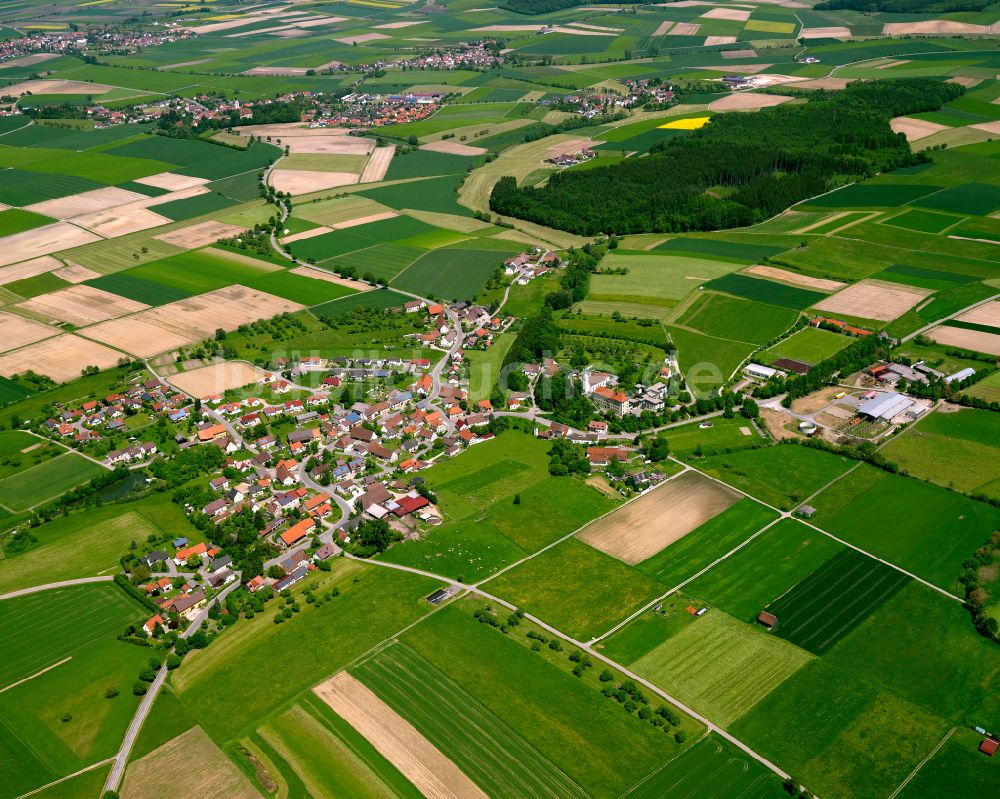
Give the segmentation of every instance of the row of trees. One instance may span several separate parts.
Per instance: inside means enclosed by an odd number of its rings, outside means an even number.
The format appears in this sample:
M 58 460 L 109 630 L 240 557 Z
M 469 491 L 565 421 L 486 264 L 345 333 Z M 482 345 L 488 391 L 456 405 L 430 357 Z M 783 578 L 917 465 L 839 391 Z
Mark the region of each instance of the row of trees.
M 816 92 L 806 103 L 766 109 L 754 114 L 717 114 L 709 125 L 684 137 L 665 138 L 651 149 L 650 157 L 627 159 L 619 164 L 582 171 L 569 170 L 555 173 L 544 187 L 519 187 L 513 177 L 502 177 L 493 189 L 489 205 L 494 212 L 537 222 L 583 235 L 709 230 L 749 225 L 765 220 L 794 204 L 843 183 L 930 160 L 926 153 L 911 154 L 905 138 L 892 132 L 889 122 L 894 116 L 936 109 L 965 91 L 962 87 L 925 79 L 854 83 L 838 93 Z

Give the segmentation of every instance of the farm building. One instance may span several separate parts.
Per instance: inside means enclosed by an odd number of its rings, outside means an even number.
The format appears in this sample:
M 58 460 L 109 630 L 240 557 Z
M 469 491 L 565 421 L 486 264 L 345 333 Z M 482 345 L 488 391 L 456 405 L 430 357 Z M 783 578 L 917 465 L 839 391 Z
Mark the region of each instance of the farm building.
M 968 367 L 944 378 L 945 382 L 950 384 L 951 382 L 961 381 L 973 376 L 975 372 L 974 368 Z
M 768 611 L 762 610 L 757 618 L 757 622 L 769 630 L 774 628 L 777 623 L 777 617 Z
M 991 757 L 994 756 L 1000 747 L 1000 742 L 990 737 L 986 737 L 981 743 L 978 750 Z
M 780 374 L 780 370 L 755 363 L 749 363 L 744 369 L 744 374 L 749 377 L 764 380 L 768 380 Z
M 858 415 L 873 421 L 888 421 L 911 408 L 915 402 L 896 392 L 888 392 L 877 396 L 861 404 L 858 409 Z

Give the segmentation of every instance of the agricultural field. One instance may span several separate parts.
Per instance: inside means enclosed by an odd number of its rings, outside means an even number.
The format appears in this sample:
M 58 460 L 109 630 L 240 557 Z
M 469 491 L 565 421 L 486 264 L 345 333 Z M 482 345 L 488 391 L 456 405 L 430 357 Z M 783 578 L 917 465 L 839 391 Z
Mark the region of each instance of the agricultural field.
M 1000 7 L 985 1 L 897 3 L 692 2 L 631 6 L 509 0 L 497 6 L 376 1 L 26 2 L 0 7 L 0 240 L 0 598 L 0 799 L 97 797 L 106 787 L 124 797 L 538 799 L 779 799 L 783 773 L 823 799 L 935 799 L 995 795 L 1000 759 L 981 755 L 973 727 L 1000 730 L 995 538 L 1000 527 L 1000 372 L 1000 218 Z M 771 385 L 758 392 L 760 419 L 740 396 L 756 389 L 745 363 L 827 362 L 861 339 L 804 324 L 817 315 L 867 329 L 895 361 L 987 376 L 961 388 L 932 383 L 935 409 L 856 449 L 811 446 L 794 430 L 851 381 L 852 401 L 871 387 L 860 363 L 783 411 Z M 219 548 L 169 576 L 222 597 L 162 686 L 137 678 L 185 645 L 123 633 L 157 611 L 172 627 L 177 594 L 137 559 L 179 537 Z M 633 408 L 621 419 L 586 395 L 473 420 L 478 402 L 540 385 L 497 383 L 501 364 L 510 356 L 573 376 L 613 371 Z M 132 446 L 152 439 L 160 451 L 101 489 L 89 483 Z M 110 769 L 146 689 L 156 694 L 120 772 Z M 628 463 L 587 470 L 586 447 L 634 448 Z M 569 268 L 503 270 L 508 258 L 551 252 Z M 505 319 L 486 350 L 469 338 L 484 322 L 461 302 Z M 415 298 L 446 304 L 447 332 L 426 311 L 401 308 Z M 285 528 L 311 517 L 318 526 L 297 543 L 283 547 Z M 225 420 L 218 438 L 199 444 L 199 431 Z M 125 574 L 141 601 L 111 582 Z M 171 386 L 162 405 L 151 379 Z M 326 558 L 328 541 L 351 556 Z M 430 503 L 412 512 L 402 495 Z
M 946 590 L 956 591 L 962 565 L 989 536 L 1000 521 L 1000 511 L 989 505 L 922 481 L 884 472 L 864 464 L 809 501 L 817 510 L 813 523 L 869 553 L 899 566 Z M 880 522 L 875 525 L 863 523 L 875 509 L 879 508 Z
M 71 773 L 114 752 L 138 701 L 131 693 L 131 685 L 150 654 L 114 639 L 127 625 L 142 619 L 143 609 L 117 587 L 93 585 L 50 590 L 0 602 L 3 646 L 8 653 L 1 675 L 0 718 L 7 730 L 17 730 L 4 740 L 11 762 L 4 781 L 3 796 L 12 797 Z M 112 699 L 104 698 L 106 688 L 117 688 L 120 694 Z

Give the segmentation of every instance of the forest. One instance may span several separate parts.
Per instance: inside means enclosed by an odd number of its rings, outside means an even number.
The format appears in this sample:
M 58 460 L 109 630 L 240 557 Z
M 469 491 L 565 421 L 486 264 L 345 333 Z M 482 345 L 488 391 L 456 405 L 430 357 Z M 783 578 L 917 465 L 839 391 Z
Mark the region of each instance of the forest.
M 852 83 L 839 92 L 817 92 L 807 96 L 805 103 L 784 105 L 751 113 L 716 113 L 710 123 L 686 136 L 665 139 L 653 147 L 647 157 L 630 158 L 615 165 L 584 170 L 556 172 L 542 188 L 518 187 L 513 177 L 500 178 L 489 201 L 492 211 L 584 235 L 713 230 L 756 224 L 807 198 L 844 184 L 929 160 L 926 153 L 911 153 L 904 136 L 892 132 L 889 122 L 894 116 L 936 110 L 965 91 L 962 87 L 928 79 Z
M 532 15 L 543 14 L 583 5 L 586 0 L 503 0 L 498 4 L 502 8 L 517 13 Z M 609 4 L 625 4 L 627 0 L 608 0 Z
M 935 13 L 976 12 L 994 4 L 997 0 L 827 0 L 815 6 L 817 11 L 832 10 L 850 10 L 865 13 L 880 12 L 884 13 L 913 14 Z

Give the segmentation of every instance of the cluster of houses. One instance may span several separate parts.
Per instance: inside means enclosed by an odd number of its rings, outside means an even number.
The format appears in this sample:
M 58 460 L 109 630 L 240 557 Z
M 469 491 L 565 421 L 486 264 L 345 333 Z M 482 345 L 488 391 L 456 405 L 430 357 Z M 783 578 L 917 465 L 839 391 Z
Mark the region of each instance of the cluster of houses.
M 345 95 L 341 100 L 343 107 L 322 107 L 310 123 L 308 127 L 347 127 L 357 129 L 359 133 L 369 129 L 418 121 L 427 118 L 439 109 L 442 97 L 439 92 L 421 92 L 385 95 L 358 92 Z
M 84 33 L 76 32 L 39 31 L 0 42 L 0 63 L 37 54 L 63 55 L 91 51 L 99 53 L 113 52 L 118 53 L 136 52 L 142 49 L 193 37 L 191 33 L 172 25 L 154 25 L 159 30 L 147 30 L 109 27 Z
M 527 285 L 530 281 L 565 265 L 556 252 L 536 247 L 529 251 L 507 259 L 504 263 L 504 274 L 514 278 L 514 282 L 518 285 Z
M 493 343 L 494 337 L 508 328 L 514 322 L 514 316 L 493 316 L 486 307 L 460 301 L 452 304 L 446 310 L 444 305 L 436 303 L 429 304 L 422 300 L 406 302 L 404 309 L 406 313 L 426 313 L 425 326 L 428 332 L 411 334 L 422 347 L 434 347 L 445 350 L 451 349 L 461 334 L 465 334 L 463 346 L 467 349 L 488 349 Z M 457 381 L 458 364 L 463 359 L 460 351 L 453 355 L 452 371 L 455 383 Z M 456 328 L 455 318 L 461 329 Z
M 546 159 L 547 162 L 560 167 L 570 167 L 591 160 L 597 156 L 596 151 L 586 148 L 574 153 L 563 153 Z

